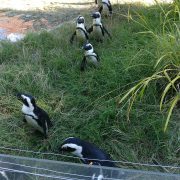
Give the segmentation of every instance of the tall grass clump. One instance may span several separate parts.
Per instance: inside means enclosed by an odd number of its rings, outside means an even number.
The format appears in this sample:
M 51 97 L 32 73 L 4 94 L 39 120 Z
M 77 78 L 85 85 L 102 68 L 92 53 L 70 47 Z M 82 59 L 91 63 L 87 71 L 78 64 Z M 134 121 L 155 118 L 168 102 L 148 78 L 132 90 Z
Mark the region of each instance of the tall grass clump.
M 145 35 L 153 38 L 155 46 L 157 47 L 156 54 L 154 54 L 154 58 L 156 63 L 154 65 L 154 71 L 151 75 L 140 80 L 137 84 L 132 87 L 120 98 L 119 103 L 121 104 L 125 102 L 129 102 L 128 108 L 127 115 L 129 119 L 129 114 L 136 99 L 137 100 L 141 100 L 142 98 L 151 87 L 156 88 L 157 92 L 157 98 L 160 97 L 159 102 L 160 107 L 160 111 L 165 110 L 167 113 L 166 121 L 165 121 L 163 129 L 165 131 L 167 130 L 168 124 L 173 112 L 176 108 L 180 106 L 180 52 L 179 54 L 180 46 L 180 5 L 179 1 L 174 1 L 174 3 L 168 6 L 163 6 L 157 2 L 157 6 L 159 9 L 159 16 L 155 18 L 158 18 L 160 23 L 155 25 L 154 27 L 152 22 L 148 20 L 147 16 L 138 12 L 138 13 L 135 12 L 137 18 L 132 17 L 134 16 L 129 16 L 129 18 L 136 23 L 140 24 L 144 30 L 139 32 L 140 35 Z

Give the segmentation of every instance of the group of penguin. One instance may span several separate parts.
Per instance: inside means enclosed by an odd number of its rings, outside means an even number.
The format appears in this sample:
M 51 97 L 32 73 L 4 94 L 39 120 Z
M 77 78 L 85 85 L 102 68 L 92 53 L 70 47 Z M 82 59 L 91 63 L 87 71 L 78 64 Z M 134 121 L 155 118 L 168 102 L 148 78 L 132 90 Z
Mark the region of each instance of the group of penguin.
M 84 44 L 82 48 L 85 51 L 83 59 L 80 66 L 80 70 L 83 71 L 84 71 L 87 66 L 87 64 L 90 64 L 96 67 L 98 67 L 100 60 L 99 56 L 98 55 L 94 50 L 93 45 L 89 42 L 90 38 L 92 38 L 96 40 L 97 42 L 101 42 L 102 44 L 105 34 L 111 39 L 112 39 L 111 35 L 102 23 L 101 19 L 101 15 L 102 13 L 106 16 L 111 16 L 112 14 L 112 8 L 111 4 L 109 0 L 95 0 L 95 3 L 98 4 L 99 10 L 96 12 L 92 13 L 91 18 L 92 16 L 93 21 L 92 25 L 88 30 L 86 27 L 85 23 L 85 19 L 83 16 L 79 15 L 76 21 L 76 28 L 70 39 L 70 41 L 71 45 L 74 41 L 74 40 L 76 36 L 76 42 Z
M 101 166 L 116 167 L 115 163 L 113 161 L 109 155 L 104 151 L 93 144 L 80 139 L 75 137 L 66 138 L 58 149 L 60 153 L 65 152 L 71 153 L 74 155 L 79 157 L 84 164 L 99 165 Z M 28 94 L 23 93 L 19 93 L 15 95 L 23 104 L 22 109 L 23 117 L 23 121 L 42 133 L 46 139 L 48 136 L 48 131 L 53 125 L 47 112 L 46 112 L 37 105 L 34 97 Z M 73 42 L 75 36 L 79 37 L 87 41 L 89 40 L 88 33 L 95 32 L 101 33 L 101 37 L 100 39 L 101 41 L 105 31 L 110 37 L 110 35 L 104 27 L 101 22 L 101 13 L 105 5 L 104 5 L 99 7 L 100 12 L 96 12 L 92 14 L 93 20 L 93 25 L 88 31 L 85 27 L 85 22 L 84 17 L 80 16 L 77 19 L 77 25 L 76 30 L 72 36 L 70 41 Z M 81 64 L 81 70 L 85 69 L 88 57 L 96 66 L 99 60 L 98 55 L 94 52 L 93 47 L 89 42 L 87 42 L 83 47 L 85 51 L 85 56 Z M 108 0 L 101 0 L 108 3 L 106 5 L 108 9 L 110 14 L 112 14 L 112 9 Z M 97 0 L 94 2 L 98 3 Z

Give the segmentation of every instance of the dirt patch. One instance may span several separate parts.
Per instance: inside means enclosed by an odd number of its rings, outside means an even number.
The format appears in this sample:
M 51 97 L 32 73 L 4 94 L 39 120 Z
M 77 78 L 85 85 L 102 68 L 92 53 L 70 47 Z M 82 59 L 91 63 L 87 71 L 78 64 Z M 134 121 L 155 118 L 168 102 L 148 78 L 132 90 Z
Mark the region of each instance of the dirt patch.
M 0 13 L 0 27 L 1 29 L 5 29 L 7 33 L 7 34 L 14 33 L 24 33 L 28 30 L 33 29 L 33 21 L 31 20 L 26 22 L 21 19 L 19 15 L 17 16 L 12 17 L 8 17 L 5 13 Z
M 25 0 L 16 0 L 18 1 L 10 0 L 0 0 L 0 33 L 2 34 L 1 32 L 8 34 L 13 33 L 21 33 L 25 34 L 28 31 L 38 31 L 44 29 L 52 29 L 57 26 L 63 23 L 64 22 L 71 20 L 77 17 L 83 11 L 85 11 L 95 5 L 95 3 L 91 1 L 90 3 L 88 0 L 78 0 L 80 1 L 69 0 L 66 2 L 67 0 L 53 1 L 55 0 L 38 0 L 40 1 L 33 0 L 29 1 Z
M 28 31 L 38 31 L 44 29 L 51 29 L 57 26 L 62 24 L 64 22 L 71 20 L 75 18 L 80 14 L 85 13 L 89 13 L 97 7 L 94 0 L 37 0 L 15 0 L 17 1 L 11 0 L 0 0 L 0 35 L 2 34 L 1 32 L 9 34 L 12 33 L 21 33 L 25 34 Z M 112 4 L 115 4 L 139 2 L 139 1 L 149 3 L 154 0 L 111 0 Z M 159 0 L 168 2 L 173 0 Z

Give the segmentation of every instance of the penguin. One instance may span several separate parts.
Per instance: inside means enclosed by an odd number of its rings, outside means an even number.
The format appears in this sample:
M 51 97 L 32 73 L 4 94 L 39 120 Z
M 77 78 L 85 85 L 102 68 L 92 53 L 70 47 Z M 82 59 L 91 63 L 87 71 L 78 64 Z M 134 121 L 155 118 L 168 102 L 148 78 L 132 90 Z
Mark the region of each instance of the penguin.
M 22 112 L 24 116 L 24 117 L 23 121 L 26 122 L 33 127 L 42 133 L 43 133 L 45 138 L 47 138 L 49 128 L 52 127 L 52 122 L 51 122 L 48 114 L 42 109 L 36 105 L 36 102 L 34 97 L 30 95 L 21 93 L 19 93 L 18 92 L 17 97 L 23 104 L 22 108 Z
M 110 39 L 112 39 L 112 38 L 110 34 L 104 26 L 102 25 L 101 20 L 101 16 L 100 12 L 94 12 L 92 15 L 93 21 L 93 25 L 88 29 L 88 33 L 92 33 L 96 40 L 102 42 L 103 42 L 103 40 L 105 33 L 109 36 Z
M 76 35 L 76 38 L 80 41 L 87 42 L 89 39 L 87 29 L 85 25 L 85 18 L 83 16 L 79 15 L 76 22 L 76 29 L 72 36 L 71 35 L 70 41 L 71 45 L 73 42 Z
M 110 15 L 111 17 L 112 13 L 112 6 L 110 1 L 108 0 L 102 0 L 102 3 L 99 8 L 99 12 L 102 14 L 103 11 L 106 16 Z
M 85 51 L 84 56 L 82 61 L 81 64 L 80 69 L 81 67 L 81 71 L 84 71 L 86 67 L 87 63 L 90 64 L 92 64 L 97 67 L 99 64 L 100 59 L 99 58 L 98 54 L 94 52 L 93 46 L 89 43 L 87 43 L 82 47 Z
M 66 152 L 71 153 L 76 156 L 79 157 L 84 164 L 95 165 L 105 166 L 110 167 L 116 167 L 115 163 L 113 162 L 109 155 L 104 151 L 97 147 L 93 144 L 80 139 L 75 137 L 70 137 L 64 140 L 59 149 L 62 152 Z M 106 161 L 103 161 L 104 160 Z

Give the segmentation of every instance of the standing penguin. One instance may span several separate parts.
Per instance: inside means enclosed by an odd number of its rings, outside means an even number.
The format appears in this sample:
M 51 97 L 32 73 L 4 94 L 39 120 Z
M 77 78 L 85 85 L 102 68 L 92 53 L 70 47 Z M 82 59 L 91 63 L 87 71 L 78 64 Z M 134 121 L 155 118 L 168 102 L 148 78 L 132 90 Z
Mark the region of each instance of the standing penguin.
M 84 17 L 80 15 L 81 16 L 78 16 L 76 23 L 76 29 L 74 33 L 73 34 L 70 39 L 70 43 L 74 43 L 73 42 L 76 35 L 77 40 L 81 41 L 86 42 L 89 40 L 88 34 L 85 24 L 85 19 Z
M 101 16 L 100 12 L 94 12 L 92 15 L 93 20 L 93 24 L 88 30 L 89 33 L 93 33 L 92 34 L 96 40 L 100 41 L 101 42 L 102 42 L 104 37 L 105 33 L 109 36 L 110 40 L 112 38 L 110 34 L 104 26 L 102 25 L 101 20 Z
M 86 67 L 87 63 L 92 64 L 97 67 L 99 63 L 100 60 L 98 54 L 94 52 L 93 46 L 89 43 L 86 43 L 83 47 L 83 48 L 85 51 L 83 59 L 81 63 L 81 71 L 84 71 Z
M 30 95 L 21 93 L 18 93 L 17 96 L 20 101 L 22 101 L 23 105 L 22 108 L 22 112 L 24 116 L 24 117 L 23 121 L 26 122 L 33 127 L 38 130 L 42 133 L 44 134 L 45 138 L 47 138 L 49 128 L 52 126 L 52 122 L 51 122 L 49 117 L 47 113 L 42 109 L 36 105 L 35 98 Z
M 102 3 L 99 8 L 99 11 L 102 15 L 102 11 L 106 16 L 111 15 L 112 15 L 112 6 L 110 1 L 108 0 L 102 0 Z
M 73 154 L 74 155 L 79 157 L 84 164 L 88 164 L 105 166 L 112 167 L 116 167 L 116 166 L 108 154 L 99 148 L 92 144 L 88 142 L 82 140 L 78 138 L 72 137 L 68 137 L 70 138 L 65 139 L 61 146 L 59 150 L 62 152 L 68 152 Z

